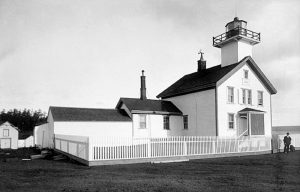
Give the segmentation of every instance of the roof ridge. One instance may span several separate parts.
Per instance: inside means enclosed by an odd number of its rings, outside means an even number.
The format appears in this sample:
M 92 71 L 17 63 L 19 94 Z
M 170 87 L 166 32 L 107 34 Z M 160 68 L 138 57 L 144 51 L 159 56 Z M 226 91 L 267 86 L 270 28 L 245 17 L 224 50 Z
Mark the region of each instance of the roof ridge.
M 98 110 L 117 110 L 114 108 L 91 108 L 77 107 L 70 107 L 56 106 L 50 106 L 49 109 L 52 108 L 57 108 L 72 109 L 83 109 Z

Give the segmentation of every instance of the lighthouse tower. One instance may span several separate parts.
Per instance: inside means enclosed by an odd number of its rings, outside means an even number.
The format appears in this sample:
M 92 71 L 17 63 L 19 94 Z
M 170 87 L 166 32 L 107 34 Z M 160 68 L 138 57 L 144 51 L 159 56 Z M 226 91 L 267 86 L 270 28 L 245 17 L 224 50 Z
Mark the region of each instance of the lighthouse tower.
M 239 62 L 242 59 L 246 56 L 252 56 L 252 49 L 253 45 L 258 44 L 260 41 L 260 33 L 254 32 L 250 30 L 247 29 L 247 22 L 243 20 L 241 20 L 237 17 L 235 17 L 234 20 L 226 24 L 225 29 L 226 27 L 226 32 L 213 38 L 213 46 L 219 48 L 221 48 L 221 65 L 222 67 Z

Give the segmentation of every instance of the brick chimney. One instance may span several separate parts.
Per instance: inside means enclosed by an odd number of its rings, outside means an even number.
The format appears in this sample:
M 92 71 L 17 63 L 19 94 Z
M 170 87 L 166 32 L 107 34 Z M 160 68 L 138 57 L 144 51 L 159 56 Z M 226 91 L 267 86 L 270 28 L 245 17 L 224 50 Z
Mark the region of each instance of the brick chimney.
M 144 70 L 142 70 L 141 82 L 140 95 L 140 99 L 142 100 L 146 100 L 147 99 L 146 94 L 146 84 L 145 79 L 146 77 L 144 75 Z
M 198 59 L 198 72 L 199 72 L 206 69 L 206 62 L 203 58 L 203 52 L 200 52 L 201 56 L 199 61 Z

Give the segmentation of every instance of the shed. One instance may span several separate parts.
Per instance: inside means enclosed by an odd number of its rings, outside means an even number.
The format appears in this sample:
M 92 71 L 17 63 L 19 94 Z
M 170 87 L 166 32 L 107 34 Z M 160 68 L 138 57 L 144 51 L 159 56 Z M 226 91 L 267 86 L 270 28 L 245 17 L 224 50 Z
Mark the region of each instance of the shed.
M 34 145 L 34 141 L 32 133 L 32 131 L 27 131 L 29 132 L 21 132 L 19 133 L 18 148 L 22 148 L 24 147 L 28 148 L 29 147 L 33 147 Z
M 120 137 L 132 137 L 132 122 L 131 118 L 127 115 L 125 111 L 121 109 L 107 109 L 85 108 L 58 107 L 50 106 L 48 116 L 48 130 L 50 135 L 49 139 L 50 143 L 49 147 L 52 148 L 55 143 L 51 143 L 54 139 L 54 135 L 84 136 L 96 137 L 100 138 L 101 137 L 113 136 Z
M 19 129 L 8 122 L 3 122 L 5 123 L 0 123 L 0 148 L 3 149 L 17 149 L 18 147 L 18 141 L 19 133 Z

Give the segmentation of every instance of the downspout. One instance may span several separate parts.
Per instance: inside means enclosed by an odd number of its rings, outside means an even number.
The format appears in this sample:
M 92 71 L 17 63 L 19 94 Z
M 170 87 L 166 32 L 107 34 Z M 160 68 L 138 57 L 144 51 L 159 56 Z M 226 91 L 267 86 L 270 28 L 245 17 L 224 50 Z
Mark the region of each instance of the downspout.
M 215 92 L 215 112 L 216 126 L 216 136 L 218 136 L 218 96 L 217 87 L 216 85 Z
M 270 96 L 270 111 L 271 125 L 271 136 L 272 134 L 272 126 L 273 128 L 272 121 L 272 106 L 271 97 L 271 93 Z

